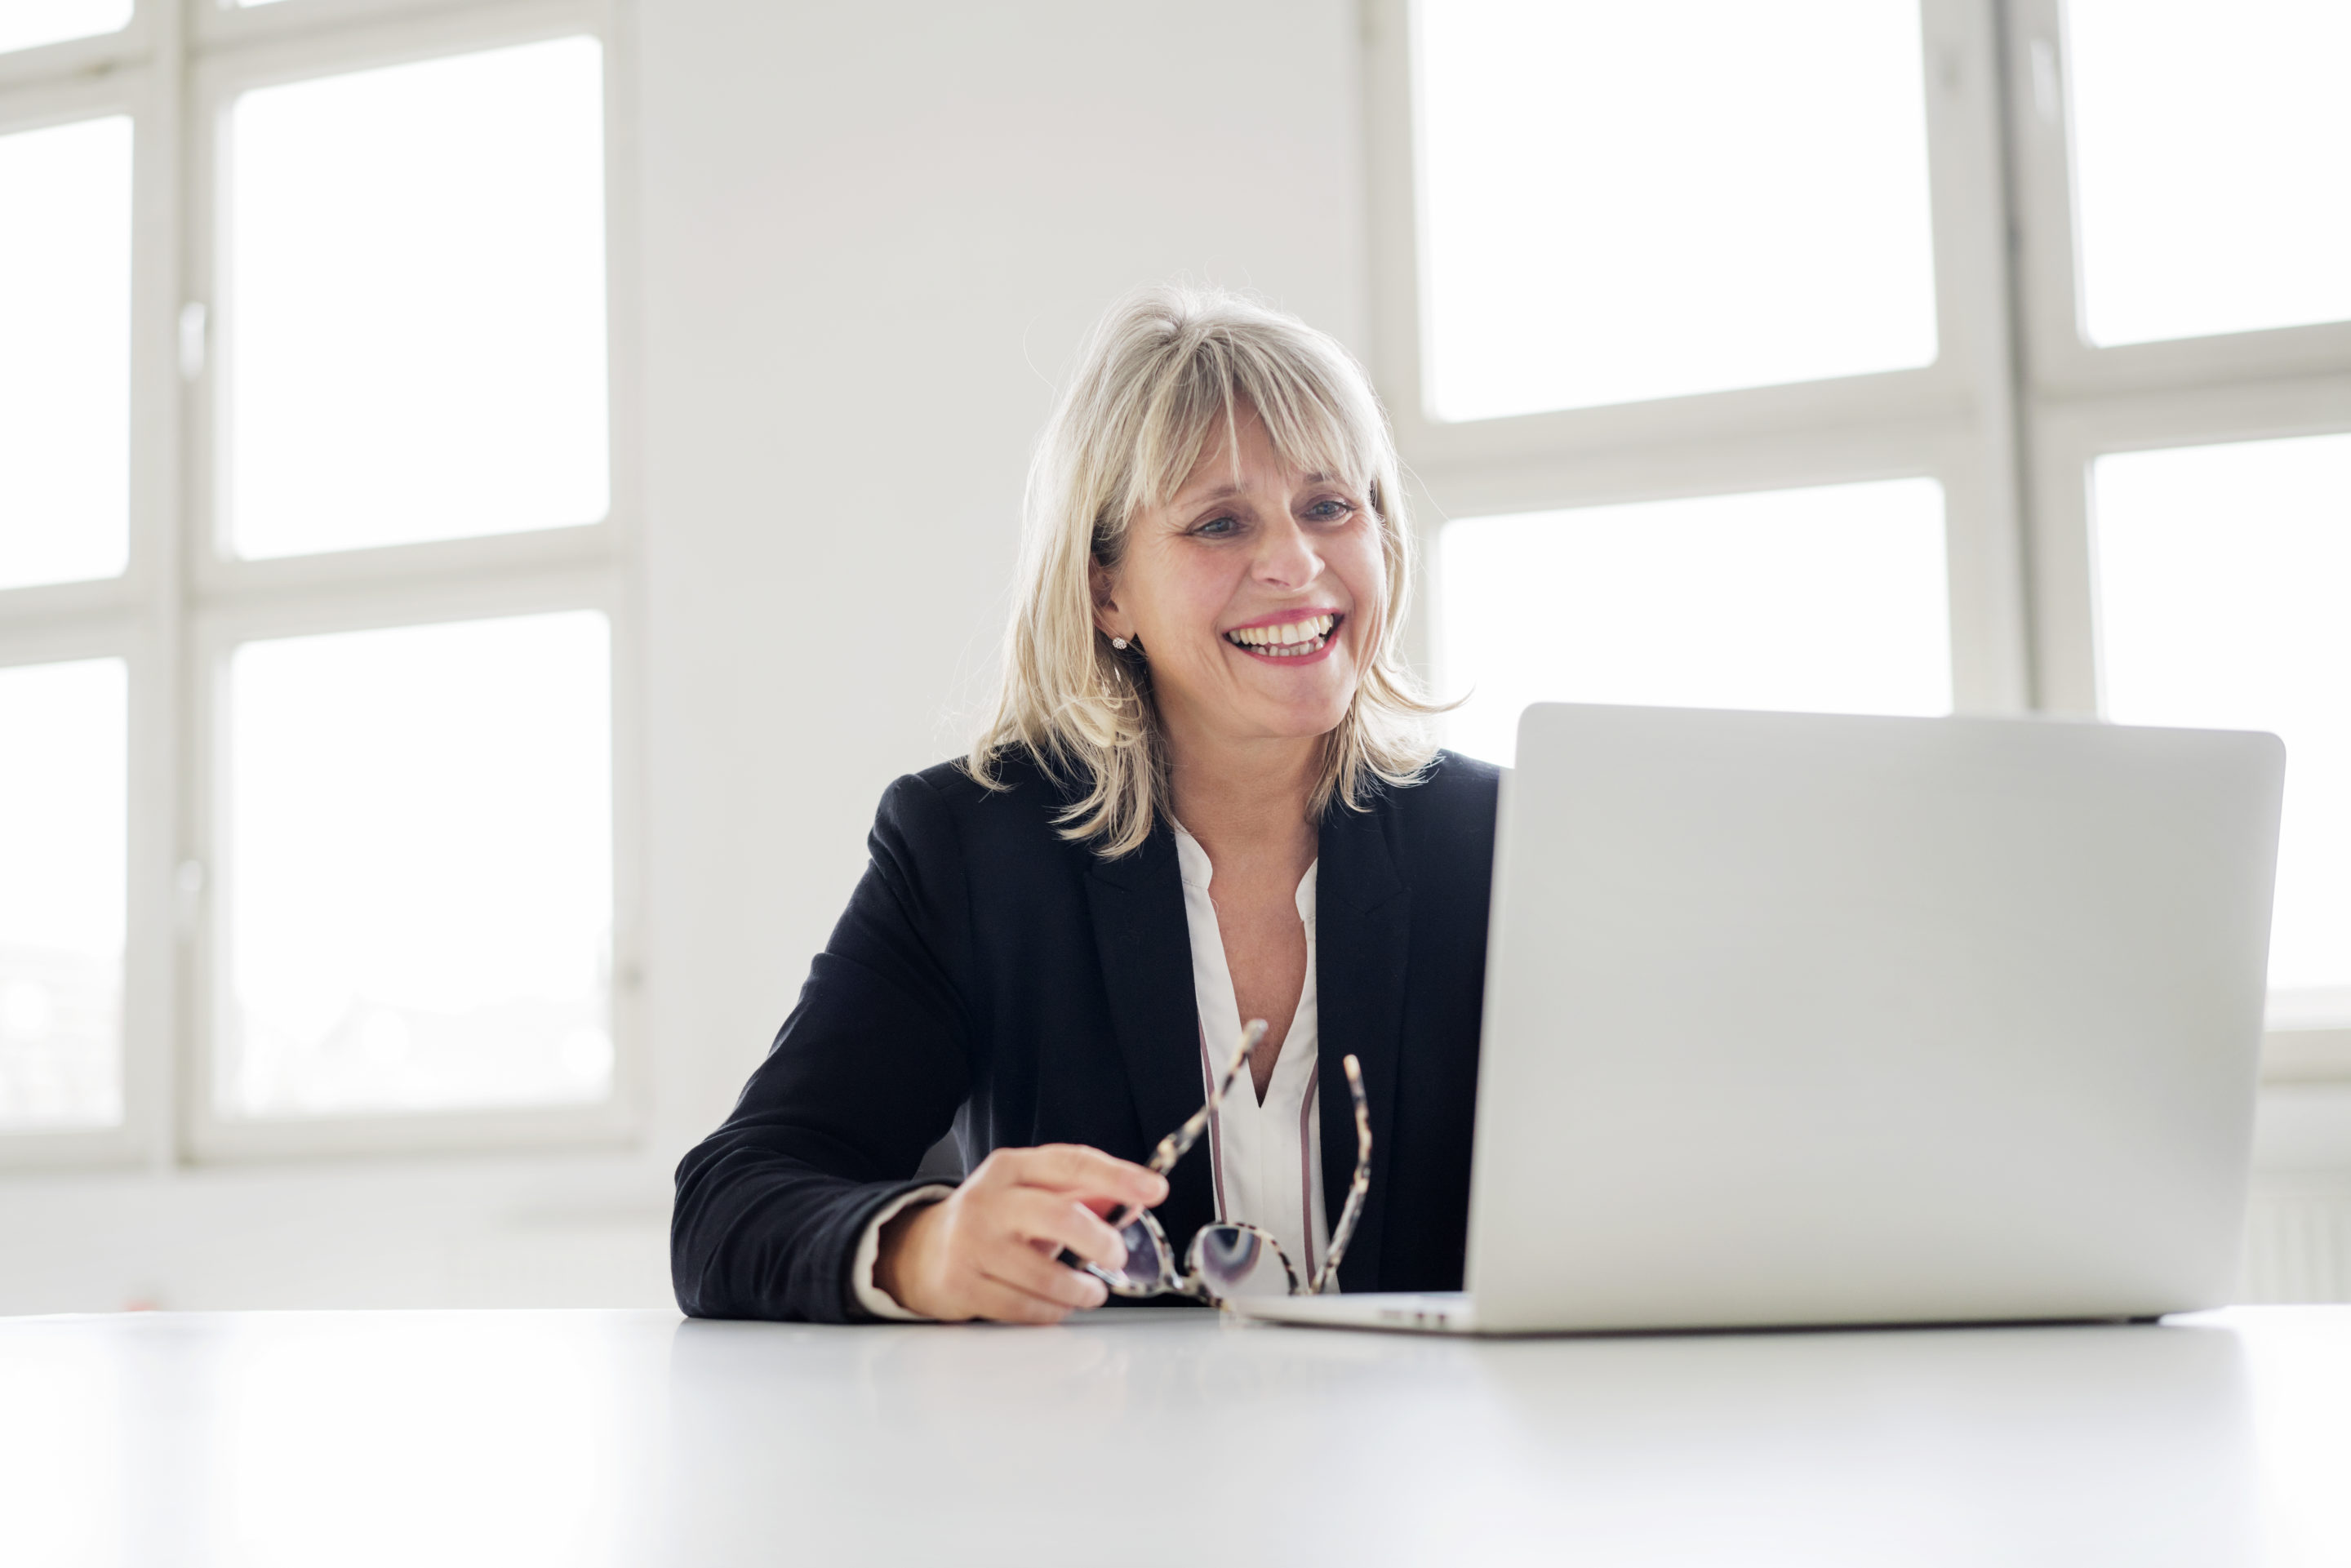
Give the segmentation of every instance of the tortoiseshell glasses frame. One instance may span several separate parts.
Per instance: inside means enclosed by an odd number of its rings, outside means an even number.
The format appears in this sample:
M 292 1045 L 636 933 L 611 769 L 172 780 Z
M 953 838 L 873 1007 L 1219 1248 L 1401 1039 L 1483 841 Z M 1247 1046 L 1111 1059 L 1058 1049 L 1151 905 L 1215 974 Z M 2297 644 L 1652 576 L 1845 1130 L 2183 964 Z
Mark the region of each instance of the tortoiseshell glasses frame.
M 1357 1159 L 1345 1202 L 1322 1263 L 1311 1281 L 1301 1284 L 1296 1270 L 1272 1237 L 1250 1224 L 1221 1221 L 1202 1227 L 1187 1249 L 1183 1273 L 1175 1271 L 1173 1249 L 1154 1214 L 1120 1207 L 1105 1217 L 1128 1248 L 1125 1268 L 1107 1270 L 1062 1249 L 1058 1260 L 1100 1279 L 1114 1293 L 1133 1299 L 1171 1293 L 1221 1306 L 1236 1296 L 1271 1294 L 1311 1295 L 1324 1293 L 1333 1281 L 1359 1218 L 1369 1185 L 1372 1134 L 1359 1061 L 1352 1053 L 1343 1059 L 1356 1126 Z M 1228 1065 L 1211 1085 L 1207 1104 L 1158 1144 L 1147 1166 L 1164 1177 L 1202 1135 L 1249 1055 L 1267 1032 L 1266 1021 L 1259 1019 L 1248 1024 Z M 1278 1264 L 1282 1289 L 1270 1290 L 1275 1277 L 1268 1263 Z

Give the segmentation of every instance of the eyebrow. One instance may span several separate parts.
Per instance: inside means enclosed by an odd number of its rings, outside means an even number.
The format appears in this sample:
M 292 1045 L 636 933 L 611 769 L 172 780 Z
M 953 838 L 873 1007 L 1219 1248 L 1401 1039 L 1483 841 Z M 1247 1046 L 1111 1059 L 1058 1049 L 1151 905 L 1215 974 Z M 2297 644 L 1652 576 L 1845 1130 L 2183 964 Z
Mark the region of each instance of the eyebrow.
M 1195 507 L 1207 505 L 1245 495 L 1244 487 L 1227 481 L 1205 492 L 1179 494 L 1170 504 L 1172 509 L 1188 509 Z M 1319 470 L 1301 476 L 1301 483 L 1309 486 L 1339 482 L 1328 474 Z

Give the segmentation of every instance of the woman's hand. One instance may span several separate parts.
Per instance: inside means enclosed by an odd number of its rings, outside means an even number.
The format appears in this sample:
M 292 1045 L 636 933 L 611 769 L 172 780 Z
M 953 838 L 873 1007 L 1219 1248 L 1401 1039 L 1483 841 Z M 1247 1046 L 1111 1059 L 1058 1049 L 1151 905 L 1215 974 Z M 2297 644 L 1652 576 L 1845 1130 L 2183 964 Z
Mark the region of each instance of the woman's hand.
M 1165 1200 L 1165 1179 L 1146 1168 L 1080 1145 L 995 1150 L 947 1198 L 904 1211 L 883 1228 L 874 1282 L 907 1310 L 946 1322 L 982 1318 L 1021 1322 L 1058 1322 L 1071 1311 L 1103 1305 L 1108 1294 L 1102 1281 L 1054 1260 L 1061 1247 L 1109 1270 L 1123 1266 L 1125 1252 L 1117 1234 L 1097 1214 L 1123 1205 L 1144 1209 Z

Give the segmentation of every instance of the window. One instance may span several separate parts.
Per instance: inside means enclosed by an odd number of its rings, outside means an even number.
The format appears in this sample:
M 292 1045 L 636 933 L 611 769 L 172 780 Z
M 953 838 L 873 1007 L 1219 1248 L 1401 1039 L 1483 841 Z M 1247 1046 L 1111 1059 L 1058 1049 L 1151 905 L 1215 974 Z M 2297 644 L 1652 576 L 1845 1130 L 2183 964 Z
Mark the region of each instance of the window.
M 12 764 L 0 771 L 0 1130 L 102 1127 L 120 1121 L 122 1100 L 120 1035 L 125 918 L 126 714 L 123 663 L 117 658 L 36 664 L 0 669 L 0 736 L 5 736 Z
M 124 570 L 129 535 L 131 219 L 131 128 L 129 117 L 112 113 L 0 135 L 0 205 L 15 238 L 0 254 L 0 588 L 112 577 Z
M 601 47 L 577 37 L 252 89 L 235 95 L 225 120 L 221 308 L 228 352 L 224 544 L 246 559 L 598 522 L 607 510 Z
M 610 24 L 602 3 L 437 5 L 420 0 L 41 0 L 0 10 L 0 1161 L 185 1158 L 518 1144 L 625 1135 L 632 1124 L 630 795 L 619 770 L 630 727 L 627 464 L 612 435 L 625 367 L 615 350 Z
M 131 19 L 131 0 L 14 0 L 0 15 L 0 53 L 118 31 Z
M 2273 1025 L 2325 1025 L 2351 1018 L 2351 434 L 2105 455 L 2091 465 L 2099 666 L 2105 713 L 2123 723 L 2270 729 L 2285 740 L 2289 758 L 2271 955 Z
M 1440 0 L 1419 12 L 1428 359 L 1424 397 L 1436 416 L 1455 422 L 1930 365 L 1938 350 L 1917 15 L 1884 0 L 1782 0 L 1767 7 L 1729 0 L 1623 5 L 1561 5 L 1552 0 Z
M 574 612 L 248 641 L 235 649 L 226 679 L 226 841 L 234 847 L 222 899 L 228 962 L 213 1099 L 225 1113 L 250 1116 L 596 1102 L 611 1091 L 612 1057 L 607 1007 L 611 926 L 608 632 L 601 612 Z
M 1952 707 L 1940 488 L 1928 478 L 1609 506 L 1461 521 L 1442 534 L 1440 623 L 1448 674 L 1469 697 L 1452 717 L 1452 744 L 1506 764 L 1513 758 L 1518 714 L 1538 700 L 1933 715 Z
M 2132 4 L 2129 0 L 2069 0 L 2062 58 L 2070 95 L 2083 338 L 2095 346 L 2193 338 L 2351 319 L 2351 204 L 2342 198 L 2344 149 L 2351 146 L 2351 96 L 2342 91 L 2344 68 L 2351 62 L 2351 11 L 2325 0 L 2252 0 L 2231 6 Z
M 2321 1054 L 2351 1077 L 2351 13 L 2332 0 L 1662 0 L 1638 6 L 1528 0 L 1383 0 L 1372 11 L 1375 367 L 1421 496 L 1435 582 L 1423 649 L 1447 694 L 1469 697 L 1450 721 L 1453 745 L 1507 759 L 1517 709 L 1538 697 L 1896 713 L 2029 711 L 2278 730 L 2291 749 L 2272 978 L 2273 1049 Z

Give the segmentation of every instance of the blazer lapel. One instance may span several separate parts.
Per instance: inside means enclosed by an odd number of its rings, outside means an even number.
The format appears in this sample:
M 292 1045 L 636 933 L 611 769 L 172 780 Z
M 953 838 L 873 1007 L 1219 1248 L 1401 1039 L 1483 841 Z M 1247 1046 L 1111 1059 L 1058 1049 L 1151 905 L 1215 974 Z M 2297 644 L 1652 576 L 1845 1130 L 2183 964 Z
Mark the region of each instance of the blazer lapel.
M 1086 884 L 1102 977 L 1146 1152 L 1200 1108 L 1205 1099 L 1188 925 L 1173 835 L 1162 826 L 1139 851 L 1113 862 L 1092 856 Z M 1157 1212 L 1179 1262 L 1193 1232 L 1214 1218 L 1213 1188 L 1205 1138 L 1169 1175 L 1171 1196 Z
M 1363 1073 L 1373 1131 L 1373 1166 L 1365 1207 L 1340 1270 L 1341 1284 L 1350 1293 L 1377 1289 L 1395 1091 L 1407 956 L 1411 895 L 1397 869 L 1401 858 L 1391 841 L 1395 822 L 1383 800 L 1366 812 L 1333 805 L 1320 830 L 1317 887 L 1317 956 L 1321 1137 L 1327 1221 L 1336 1228 L 1358 1155 L 1354 1117 L 1343 1064 L 1345 1055 L 1356 1054 Z

